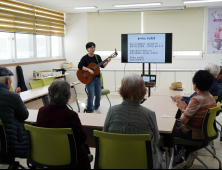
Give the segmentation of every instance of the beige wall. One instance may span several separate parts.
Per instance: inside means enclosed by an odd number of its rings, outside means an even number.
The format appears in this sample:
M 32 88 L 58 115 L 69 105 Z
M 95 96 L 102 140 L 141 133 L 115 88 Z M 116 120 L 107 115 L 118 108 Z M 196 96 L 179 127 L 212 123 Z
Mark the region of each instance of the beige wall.
M 95 13 L 88 13 L 88 41 L 91 41 L 96 43 L 98 52 L 99 51 L 114 51 L 116 47 L 118 49 L 116 50 L 121 50 L 121 34 L 137 33 L 141 33 L 141 13 L 99 13 L 101 14 Z
M 144 13 L 144 32 L 147 33 L 173 33 L 173 51 L 203 51 L 203 47 L 204 25 L 204 8 L 187 8 L 186 10 L 180 11 L 157 12 L 150 12 Z

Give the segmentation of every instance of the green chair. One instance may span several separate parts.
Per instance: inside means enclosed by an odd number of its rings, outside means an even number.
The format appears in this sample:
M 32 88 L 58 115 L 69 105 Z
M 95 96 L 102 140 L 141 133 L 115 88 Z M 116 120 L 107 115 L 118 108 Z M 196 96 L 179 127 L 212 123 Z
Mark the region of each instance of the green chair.
M 219 127 L 221 128 L 217 130 L 220 132 L 220 141 L 222 141 L 222 124 L 216 120 L 217 125 L 221 126 Z M 218 103 L 219 101 L 222 105 L 222 95 L 220 95 L 217 100 Z M 219 116 L 222 111 L 222 108 L 221 110 L 217 112 L 217 118 Z
M 51 85 L 55 80 L 55 78 L 53 77 L 47 77 L 49 78 L 44 78 L 43 81 L 44 86 Z
M 72 129 L 70 128 L 43 128 L 32 126 L 25 124 L 25 128 L 29 133 L 29 147 L 27 160 L 27 164 L 30 169 L 36 168 L 49 169 L 78 169 L 78 163 L 76 147 L 75 140 Z M 89 155 L 89 156 L 90 157 L 92 162 L 92 155 Z
M 215 101 L 217 101 L 218 100 L 218 96 L 214 96 Z
M 153 169 L 153 158 L 151 142 L 151 138 L 149 134 L 143 135 L 138 135 L 118 134 L 108 133 L 94 130 L 94 133 L 96 145 L 96 152 L 95 165 L 94 169 Z
M 45 86 L 44 85 L 43 80 L 36 80 L 38 81 L 33 81 L 29 83 L 31 87 L 31 89 L 35 89 L 41 87 Z
M 218 131 L 216 127 L 216 123 L 215 120 L 217 112 L 221 109 L 221 105 L 219 101 L 217 104 L 217 107 L 209 109 L 206 114 L 204 120 L 202 127 L 203 131 L 203 135 L 204 139 L 202 140 L 187 140 L 176 137 L 174 139 L 174 144 L 183 146 L 185 149 L 178 155 L 174 157 L 174 161 L 178 161 L 180 157 L 185 156 L 185 153 L 190 154 L 193 156 L 200 162 L 208 169 L 210 168 L 198 157 L 194 154 L 193 153 L 193 152 L 201 149 L 204 148 L 212 154 L 219 162 L 219 169 L 221 169 L 221 162 L 219 158 L 212 152 L 206 147 L 209 146 L 210 146 L 214 140 L 218 138 Z
M 14 92 L 14 88 L 13 90 L 12 85 L 9 90 L 9 91 Z
M 104 89 L 104 84 L 103 77 L 102 73 L 100 73 L 101 81 L 101 85 L 102 91 L 101 89 L 101 94 L 102 98 L 104 96 L 106 96 L 110 104 L 110 108 L 111 107 L 111 103 L 108 97 L 108 94 L 110 94 L 110 90 L 106 89 Z
M 7 140 L 5 131 L 4 126 L 2 122 L 2 120 L 0 120 L 0 164 L 5 165 L 9 165 L 8 169 L 14 168 L 19 169 L 17 168 L 25 169 L 24 167 L 19 164 L 19 162 L 9 160 L 11 161 L 8 161 L 7 158 Z

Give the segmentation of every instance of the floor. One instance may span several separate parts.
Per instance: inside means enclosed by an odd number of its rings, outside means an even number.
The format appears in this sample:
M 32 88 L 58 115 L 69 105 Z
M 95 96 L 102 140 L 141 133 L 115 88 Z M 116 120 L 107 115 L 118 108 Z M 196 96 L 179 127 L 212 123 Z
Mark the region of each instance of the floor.
M 204 149 L 203 149 L 199 151 L 198 150 L 198 154 L 199 158 L 203 160 L 210 168 L 211 169 L 218 169 L 219 165 L 218 161 L 212 157 L 210 153 Z M 101 101 L 101 107 L 96 111 L 94 113 L 102 114 L 106 114 L 109 108 L 109 103 L 106 97 L 104 96 Z M 222 141 L 221 143 L 219 137 L 216 141 L 215 139 L 215 145 L 218 158 L 222 160 Z M 84 94 L 78 94 L 78 98 L 81 111 L 79 112 L 83 112 L 85 107 L 85 104 L 87 96 Z M 109 95 L 110 100 L 113 106 L 121 103 L 122 101 L 122 99 L 117 95 Z M 199 161 L 195 160 L 192 169 L 206 169 Z M 26 160 L 24 159 L 15 159 L 18 161 L 26 168 L 28 168 L 26 164 Z M 76 103 L 72 103 L 71 105 L 73 108 L 73 110 L 78 111 Z M 9 166 L 1 165 L 0 164 L 0 169 L 5 169 Z M 93 148 L 91 148 L 91 152 L 94 156 L 95 154 L 95 149 Z M 222 116 L 220 116 L 217 120 L 222 123 Z M 94 168 L 94 160 L 91 164 L 91 167 Z M 163 167 L 165 167 L 165 165 L 163 162 Z

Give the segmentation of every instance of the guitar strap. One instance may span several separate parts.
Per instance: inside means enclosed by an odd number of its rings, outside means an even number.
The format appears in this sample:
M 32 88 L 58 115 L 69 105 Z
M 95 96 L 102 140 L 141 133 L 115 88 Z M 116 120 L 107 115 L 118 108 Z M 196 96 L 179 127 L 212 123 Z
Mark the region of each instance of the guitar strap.
M 99 65 L 98 57 L 97 59 L 97 55 L 95 55 L 95 57 Z

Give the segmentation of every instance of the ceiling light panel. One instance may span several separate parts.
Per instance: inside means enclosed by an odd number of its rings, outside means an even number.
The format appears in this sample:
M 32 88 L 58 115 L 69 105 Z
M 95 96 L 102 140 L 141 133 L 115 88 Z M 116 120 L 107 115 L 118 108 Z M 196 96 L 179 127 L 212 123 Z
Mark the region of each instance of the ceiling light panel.
M 84 9 L 93 9 L 98 8 L 96 6 L 93 6 L 89 7 L 75 7 L 73 8 L 79 10 Z
M 134 7 L 139 7 L 152 6 L 159 6 L 163 4 L 160 3 L 148 3 L 144 4 L 132 4 L 118 5 L 113 5 L 114 7 L 121 8 Z
M 199 3 L 203 3 L 216 2 L 222 2 L 222 0 L 197 0 L 195 1 L 185 1 L 182 3 L 187 4 Z

